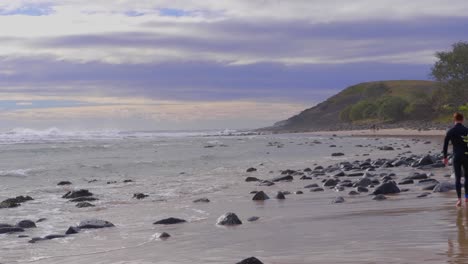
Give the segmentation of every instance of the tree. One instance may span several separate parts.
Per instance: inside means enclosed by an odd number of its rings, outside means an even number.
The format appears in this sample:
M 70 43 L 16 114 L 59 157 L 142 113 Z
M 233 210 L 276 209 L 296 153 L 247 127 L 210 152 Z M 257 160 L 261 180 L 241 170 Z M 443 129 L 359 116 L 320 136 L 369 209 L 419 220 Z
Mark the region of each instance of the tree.
M 361 101 L 356 104 L 352 106 L 350 110 L 349 117 L 351 121 L 355 121 L 373 118 L 377 117 L 377 106 L 371 102 L 367 101 Z
M 352 107 L 352 105 L 349 105 L 340 112 L 340 120 L 346 122 L 351 122 L 350 116 L 350 112 Z
M 453 44 L 451 51 L 445 52 L 437 52 L 435 56 L 439 59 L 432 68 L 431 74 L 434 79 L 441 83 L 442 89 L 450 102 L 454 103 L 457 107 L 468 102 L 468 42 L 460 42 Z
M 378 110 L 378 117 L 383 120 L 386 121 L 398 121 L 404 119 L 405 115 L 405 109 L 408 105 L 408 102 L 403 99 L 399 97 L 386 97 L 381 100 Z
M 432 108 L 431 102 L 426 98 L 423 98 L 415 100 L 408 105 L 405 110 L 405 114 L 411 119 L 417 119 L 415 120 L 425 119 L 429 119 L 431 118 L 433 113 Z

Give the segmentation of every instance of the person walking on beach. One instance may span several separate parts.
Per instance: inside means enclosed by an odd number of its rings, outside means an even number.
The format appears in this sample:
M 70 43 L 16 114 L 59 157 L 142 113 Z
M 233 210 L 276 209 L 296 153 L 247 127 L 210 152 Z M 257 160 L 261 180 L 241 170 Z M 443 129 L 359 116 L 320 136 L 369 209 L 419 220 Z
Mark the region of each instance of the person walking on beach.
M 456 189 L 458 200 L 456 205 L 459 207 L 462 205 L 461 195 L 461 191 L 462 187 L 461 185 L 462 167 L 463 169 L 464 179 L 465 199 L 465 203 L 468 203 L 468 155 L 465 153 L 468 153 L 468 146 L 466 142 L 464 142 L 463 137 L 468 135 L 468 129 L 463 124 L 464 118 L 463 114 L 459 113 L 455 113 L 453 117 L 455 124 L 447 133 L 444 141 L 443 152 L 443 161 L 446 166 L 448 165 L 448 153 L 447 155 L 449 141 L 453 146 L 453 155 L 452 162 L 455 174 L 456 182 Z

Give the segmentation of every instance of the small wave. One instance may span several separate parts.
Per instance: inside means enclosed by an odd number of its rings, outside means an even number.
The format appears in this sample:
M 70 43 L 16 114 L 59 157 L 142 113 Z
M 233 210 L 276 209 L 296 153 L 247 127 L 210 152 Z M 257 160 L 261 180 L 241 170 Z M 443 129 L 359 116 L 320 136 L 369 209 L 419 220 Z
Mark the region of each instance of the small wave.
M 34 169 L 18 169 L 14 170 L 8 170 L 0 171 L 0 177 L 13 177 L 24 178 L 30 175 L 30 173 L 34 171 Z

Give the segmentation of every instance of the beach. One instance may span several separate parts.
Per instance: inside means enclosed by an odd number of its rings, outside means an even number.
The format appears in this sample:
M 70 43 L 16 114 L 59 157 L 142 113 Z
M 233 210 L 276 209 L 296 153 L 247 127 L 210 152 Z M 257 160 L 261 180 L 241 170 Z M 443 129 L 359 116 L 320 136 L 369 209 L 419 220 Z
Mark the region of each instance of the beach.
M 451 169 L 441 167 L 439 158 L 444 131 L 415 131 L 410 136 L 404 129 L 398 132 L 381 130 L 374 134 L 368 131 L 329 132 L 265 135 L 197 135 L 125 134 L 117 137 L 62 135 L 47 136 L 0 145 L 1 182 L 0 201 L 21 195 L 31 196 L 34 200 L 21 203 L 19 207 L 0 209 L 0 223 L 13 224 L 26 219 L 34 221 L 44 218 L 37 226 L 18 233 L 0 234 L 0 263 L 165 263 L 235 263 L 252 256 L 268 264 L 343 263 L 465 263 L 468 259 L 468 245 L 465 235 L 465 226 L 468 219 L 468 210 L 455 208 L 456 192 L 433 192 L 427 184 L 451 183 Z M 69 227 L 87 219 L 97 219 L 112 222 L 114 227 L 98 229 L 81 230 L 76 234 L 29 243 L 32 238 L 64 233 Z M 77 208 L 73 202 L 62 197 L 67 191 L 87 189 L 99 200 L 90 202 L 94 207 Z M 218 218 L 229 211 L 235 213 L 243 223 L 235 226 L 217 226 Z M 376 200 L 373 194 L 381 185 L 392 182 L 399 188 L 399 192 L 385 194 L 385 200 Z M 156 221 L 171 217 L 186 220 L 185 224 L 155 225 Z M 253 202 L 252 197 L 259 191 L 265 192 L 271 199 Z M 367 191 L 356 192 L 356 184 L 368 178 Z M 430 165 L 413 164 L 428 155 L 433 159 Z M 137 192 L 148 196 L 143 199 L 132 198 Z M 163 231 L 171 235 L 166 239 L 159 238 Z M 278 192 L 285 194 L 285 199 L 276 199 Z M 70 181 L 71 185 L 56 185 L 62 181 Z M 202 197 L 210 201 L 193 203 Z M 399 184 L 412 177 L 412 183 Z M 259 179 L 247 183 L 247 177 Z M 404 159 L 409 164 L 395 164 Z M 247 220 L 258 216 L 256 222 Z M 336 202 L 340 196 L 344 201 Z

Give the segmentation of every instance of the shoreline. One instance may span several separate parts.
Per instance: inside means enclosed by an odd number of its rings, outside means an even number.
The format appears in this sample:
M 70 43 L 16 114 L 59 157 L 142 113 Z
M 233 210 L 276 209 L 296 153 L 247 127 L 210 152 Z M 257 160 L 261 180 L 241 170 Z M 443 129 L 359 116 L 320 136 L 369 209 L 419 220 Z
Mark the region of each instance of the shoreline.
M 380 129 L 376 131 L 372 131 L 368 129 L 364 130 L 352 130 L 330 131 L 323 131 L 309 132 L 305 132 L 305 134 L 321 136 L 332 136 L 334 135 L 344 137 L 395 137 L 399 138 L 404 137 L 444 137 L 447 131 L 443 130 L 422 130 L 399 128 L 390 129 Z

